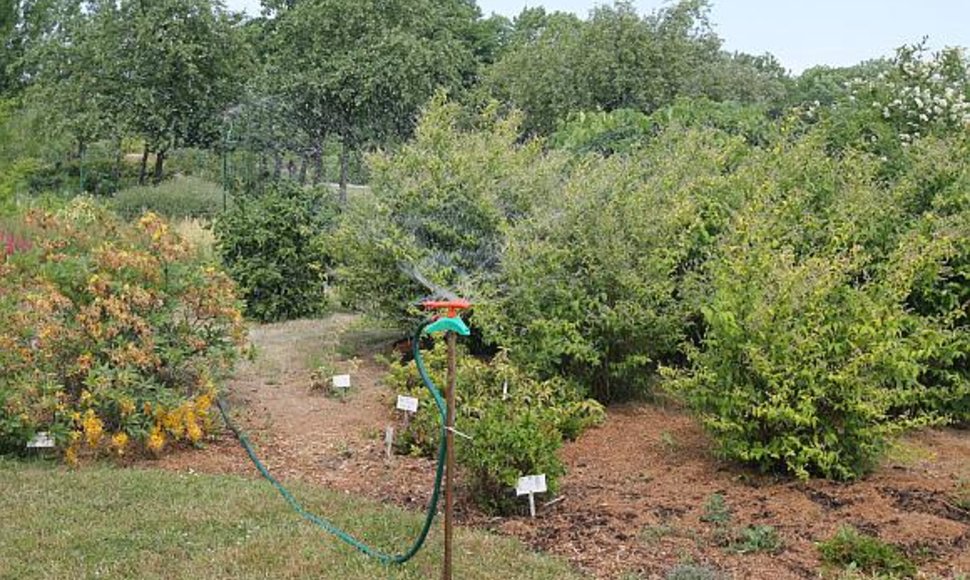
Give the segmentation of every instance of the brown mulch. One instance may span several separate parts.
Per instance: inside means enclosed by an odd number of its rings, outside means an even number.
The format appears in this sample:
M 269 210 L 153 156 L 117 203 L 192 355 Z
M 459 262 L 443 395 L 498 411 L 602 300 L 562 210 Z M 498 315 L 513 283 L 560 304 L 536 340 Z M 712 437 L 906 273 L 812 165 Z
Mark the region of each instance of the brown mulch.
M 563 557 L 596 578 L 617 578 L 630 572 L 641 578 L 660 578 L 680 563 L 703 564 L 735 578 L 815 578 L 823 571 L 815 544 L 846 524 L 899 545 L 919 563 L 922 575 L 945 578 L 970 573 L 970 514 L 952 500 L 958 488 L 970 483 L 970 431 L 929 430 L 907 438 L 902 459 L 888 462 L 863 481 L 845 484 L 821 481 L 803 482 L 762 476 L 714 458 L 710 441 L 692 418 L 681 410 L 644 403 L 610 408 L 606 424 L 565 445 L 562 456 L 567 468 L 557 499 L 538 497 L 538 517 L 489 518 L 465 500 L 459 504 L 458 521 L 517 537 L 533 547 Z M 383 428 L 401 421 L 390 409 L 393 394 L 380 384 L 382 369 L 367 356 L 353 374 L 354 387 L 344 399 L 309 390 L 308 354 L 354 322 L 352 316 L 336 316 L 324 321 L 302 321 L 258 327 L 252 335 L 262 357 L 242 368 L 231 386 L 231 402 L 240 424 L 251 436 L 266 464 L 279 478 L 317 484 L 418 510 L 425 508 L 435 468 L 430 460 L 406 457 L 385 458 Z M 231 434 L 223 432 L 202 449 L 186 449 L 143 464 L 172 470 L 255 475 L 255 471 Z M 750 525 L 774 526 L 784 543 L 778 554 L 737 554 L 729 548 L 731 533 Z M 702 521 L 706 503 L 713 494 L 721 494 L 732 515 L 726 526 Z

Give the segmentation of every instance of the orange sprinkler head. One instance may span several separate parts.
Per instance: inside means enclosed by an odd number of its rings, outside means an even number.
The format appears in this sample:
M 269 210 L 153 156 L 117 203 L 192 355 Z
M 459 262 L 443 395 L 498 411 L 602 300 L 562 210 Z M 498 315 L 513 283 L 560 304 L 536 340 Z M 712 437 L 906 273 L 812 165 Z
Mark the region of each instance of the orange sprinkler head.
M 456 299 L 454 300 L 436 301 L 432 300 L 426 301 L 421 304 L 427 310 L 437 309 L 438 310 L 447 310 L 446 317 L 453 318 L 458 315 L 458 311 L 470 308 L 472 306 L 469 301 L 462 299 Z

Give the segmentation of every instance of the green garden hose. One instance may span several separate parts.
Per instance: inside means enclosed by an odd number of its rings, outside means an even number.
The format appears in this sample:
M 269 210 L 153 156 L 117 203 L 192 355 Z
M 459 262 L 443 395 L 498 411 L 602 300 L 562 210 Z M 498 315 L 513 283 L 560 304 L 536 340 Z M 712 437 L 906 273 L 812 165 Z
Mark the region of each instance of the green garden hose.
M 246 435 L 231 420 L 221 399 L 215 401 L 227 426 L 234 434 L 261 475 L 273 485 L 294 510 L 303 518 L 367 555 L 376 559 L 385 564 L 399 564 L 408 561 L 419 551 L 426 539 L 436 513 L 444 470 L 446 446 L 446 405 L 441 393 L 427 373 L 420 351 L 420 339 L 426 328 L 434 321 L 428 320 L 419 325 L 413 339 L 413 355 L 420 377 L 431 394 L 438 409 L 441 422 L 441 427 L 435 477 L 433 490 L 422 529 L 410 548 L 402 554 L 389 554 L 372 547 L 358 540 L 328 520 L 307 511 L 288 489 L 275 479 L 258 457 Z

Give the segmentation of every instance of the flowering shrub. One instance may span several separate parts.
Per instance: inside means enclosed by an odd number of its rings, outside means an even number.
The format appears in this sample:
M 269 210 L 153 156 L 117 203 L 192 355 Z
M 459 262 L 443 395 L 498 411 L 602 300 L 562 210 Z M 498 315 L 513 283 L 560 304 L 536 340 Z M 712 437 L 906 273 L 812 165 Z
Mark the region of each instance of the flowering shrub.
M 210 426 L 209 410 L 216 392 L 214 379 L 231 365 L 245 341 L 245 329 L 231 281 L 225 274 L 201 263 L 157 215 L 147 214 L 130 226 L 102 208 L 82 198 L 58 212 L 30 211 L 23 216 L 26 243 L 0 265 L 0 450 L 19 450 L 38 432 L 49 432 L 71 464 L 83 450 L 108 450 L 120 455 L 137 446 L 156 453 L 177 440 L 199 441 Z

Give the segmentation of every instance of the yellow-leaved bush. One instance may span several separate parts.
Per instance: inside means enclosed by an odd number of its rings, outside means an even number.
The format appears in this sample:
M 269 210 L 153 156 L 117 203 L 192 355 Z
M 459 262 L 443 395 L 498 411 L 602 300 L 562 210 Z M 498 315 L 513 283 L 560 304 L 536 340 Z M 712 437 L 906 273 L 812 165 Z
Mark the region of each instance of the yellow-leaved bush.
M 29 210 L 16 217 L 19 234 L 28 241 L 0 261 L 0 451 L 20 451 L 38 432 L 50 433 L 68 463 L 75 463 L 80 453 L 105 452 L 122 455 L 138 448 L 158 453 L 177 441 L 199 442 L 211 427 L 210 410 L 216 395 L 216 379 L 229 369 L 246 345 L 246 330 L 232 280 L 196 254 L 156 215 L 149 213 L 129 225 L 92 201 L 81 198 L 56 211 Z

